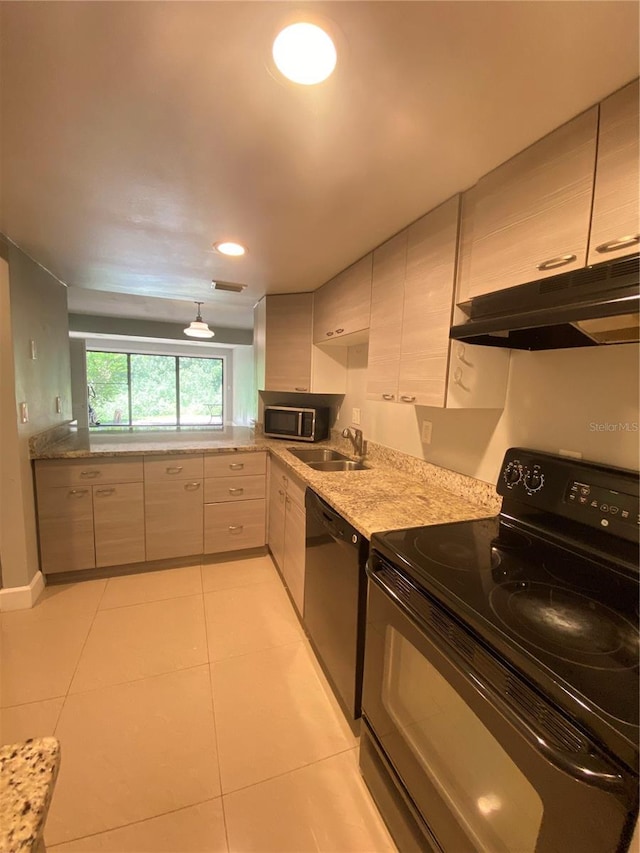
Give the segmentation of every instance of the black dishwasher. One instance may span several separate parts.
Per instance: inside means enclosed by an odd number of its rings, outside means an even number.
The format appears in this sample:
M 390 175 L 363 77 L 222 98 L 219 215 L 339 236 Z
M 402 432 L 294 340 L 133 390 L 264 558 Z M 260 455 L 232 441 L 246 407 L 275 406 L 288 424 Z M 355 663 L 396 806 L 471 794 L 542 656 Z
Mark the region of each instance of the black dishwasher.
M 361 704 L 366 596 L 365 564 L 370 543 L 313 491 L 306 489 L 306 533 L 305 584 L 303 622 L 313 648 L 353 731 L 358 734 Z

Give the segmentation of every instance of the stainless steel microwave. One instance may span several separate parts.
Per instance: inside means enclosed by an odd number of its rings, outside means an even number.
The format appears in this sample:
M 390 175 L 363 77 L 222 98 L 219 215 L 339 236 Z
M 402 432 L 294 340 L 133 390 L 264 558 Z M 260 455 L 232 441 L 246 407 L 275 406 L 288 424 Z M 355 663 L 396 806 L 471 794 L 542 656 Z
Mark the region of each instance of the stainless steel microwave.
M 327 438 L 329 434 L 329 419 L 330 409 L 326 407 L 305 408 L 271 405 L 264 408 L 264 433 L 266 437 L 313 442 Z

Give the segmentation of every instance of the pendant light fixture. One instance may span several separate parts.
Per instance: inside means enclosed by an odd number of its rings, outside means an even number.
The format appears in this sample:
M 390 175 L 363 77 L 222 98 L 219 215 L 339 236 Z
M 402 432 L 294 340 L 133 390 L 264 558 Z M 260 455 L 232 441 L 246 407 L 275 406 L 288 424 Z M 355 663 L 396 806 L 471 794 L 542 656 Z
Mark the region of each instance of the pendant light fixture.
M 184 329 L 184 334 L 190 337 L 199 338 L 212 338 L 215 334 L 202 319 L 200 307 L 203 303 L 201 302 L 194 302 L 197 306 L 197 313 L 196 320 L 191 322 L 189 326 Z

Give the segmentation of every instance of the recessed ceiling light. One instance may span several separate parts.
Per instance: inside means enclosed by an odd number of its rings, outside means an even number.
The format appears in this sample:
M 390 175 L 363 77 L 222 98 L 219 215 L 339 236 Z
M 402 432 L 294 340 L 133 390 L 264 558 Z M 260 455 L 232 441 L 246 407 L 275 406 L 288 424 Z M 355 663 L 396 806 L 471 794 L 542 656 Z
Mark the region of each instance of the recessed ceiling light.
M 214 248 L 219 252 L 226 255 L 235 257 L 244 255 L 246 251 L 245 247 L 238 243 L 227 241 L 214 243 Z
M 322 82 L 330 76 L 336 66 L 337 54 L 333 41 L 326 32 L 315 24 L 300 22 L 286 27 L 278 35 L 274 41 L 272 50 L 274 62 L 281 73 L 291 81 L 304 85 L 312 85 Z

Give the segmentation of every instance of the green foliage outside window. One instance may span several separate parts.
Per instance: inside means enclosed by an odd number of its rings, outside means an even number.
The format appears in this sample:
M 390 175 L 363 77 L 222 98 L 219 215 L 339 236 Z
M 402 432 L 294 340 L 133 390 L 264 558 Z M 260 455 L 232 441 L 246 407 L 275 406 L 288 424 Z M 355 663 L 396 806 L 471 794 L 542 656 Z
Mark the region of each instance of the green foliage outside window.
M 219 358 L 206 358 L 175 356 L 163 356 L 91 351 L 87 353 L 87 377 L 89 392 L 90 425 L 221 425 L 223 421 L 223 360 Z

